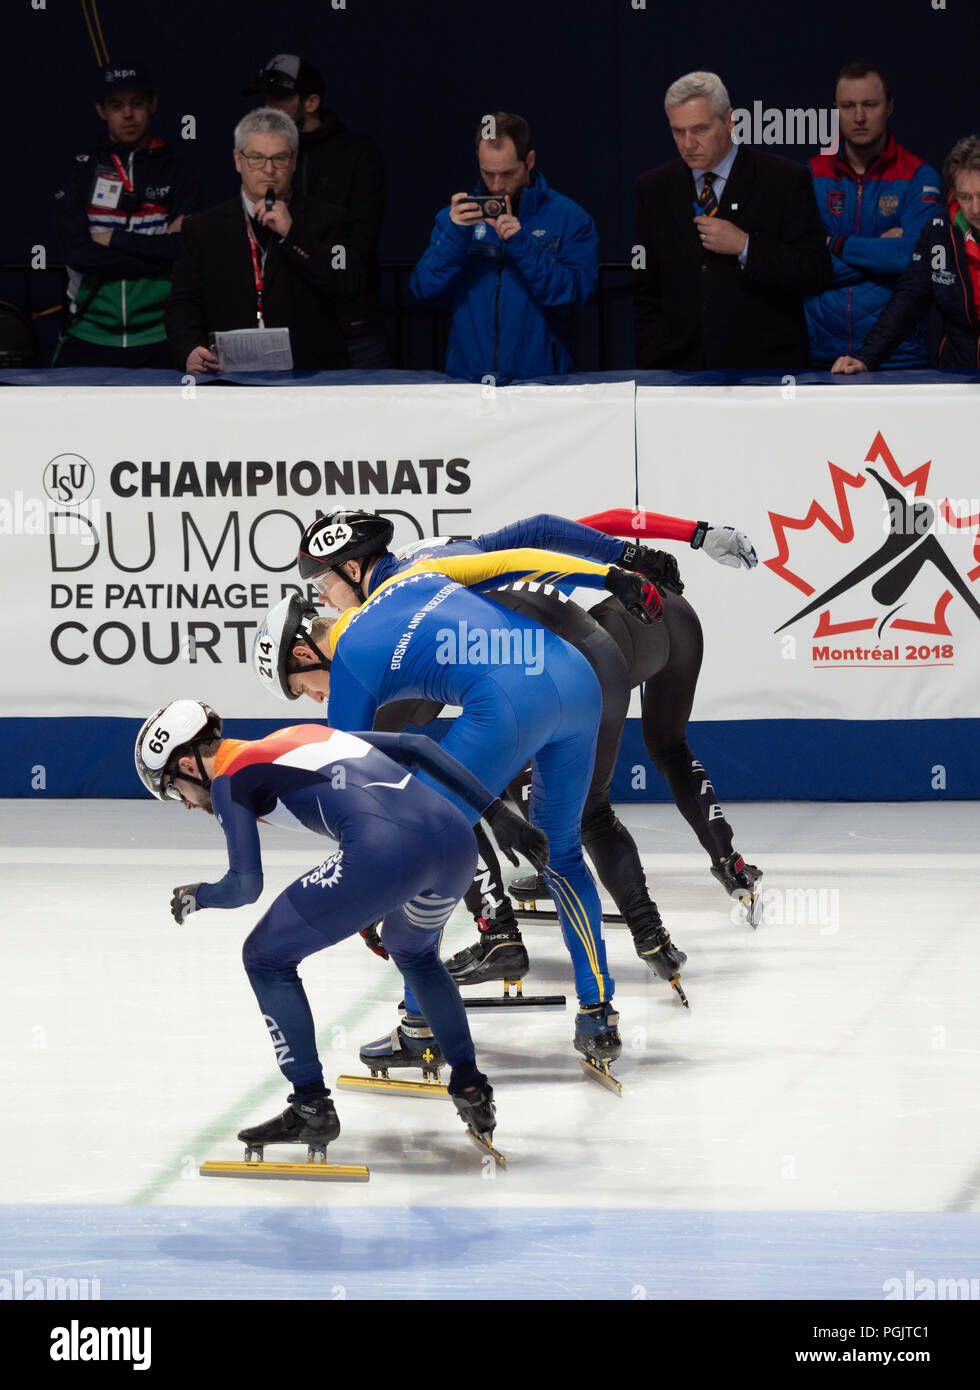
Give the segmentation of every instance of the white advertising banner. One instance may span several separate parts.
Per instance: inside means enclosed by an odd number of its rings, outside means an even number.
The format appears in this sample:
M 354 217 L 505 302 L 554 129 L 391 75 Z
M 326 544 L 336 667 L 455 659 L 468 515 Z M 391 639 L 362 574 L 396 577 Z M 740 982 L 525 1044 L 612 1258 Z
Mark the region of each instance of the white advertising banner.
M 977 717 L 980 712 L 980 482 L 975 443 L 980 410 L 980 387 L 959 385 L 798 387 L 788 377 L 784 387 L 639 388 L 636 401 L 639 501 L 648 510 L 736 526 L 750 535 L 761 561 L 751 573 L 719 568 L 704 556 L 676 547 L 687 592 L 705 627 L 705 659 L 694 719 L 817 718 L 878 720 Z
M 261 690 L 248 665 L 253 636 L 263 612 L 300 584 L 295 566 L 299 535 L 316 514 L 351 505 L 389 515 L 395 524 L 394 547 L 431 534 L 472 536 L 545 509 L 576 517 L 634 496 L 634 384 L 495 388 L 476 385 L 159 389 L 4 389 L 0 499 L 3 661 L 0 676 L 4 716 L 140 716 L 177 695 L 205 699 L 228 717 L 275 717 L 286 710 Z

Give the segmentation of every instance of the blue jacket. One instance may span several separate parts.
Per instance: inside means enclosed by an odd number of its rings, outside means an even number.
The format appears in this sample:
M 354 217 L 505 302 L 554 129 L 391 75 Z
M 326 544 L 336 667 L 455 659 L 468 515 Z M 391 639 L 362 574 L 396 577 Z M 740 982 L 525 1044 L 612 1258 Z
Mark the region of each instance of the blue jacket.
M 481 221 L 471 228 L 454 225 L 446 208 L 437 215 L 429 246 L 411 275 L 410 290 L 419 301 L 452 306 L 452 321 L 445 369 L 448 374 L 476 381 L 490 375 L 499 383 L 516 378 L 567 373 L 573 369 L 574 311 L 589 300 L 598 276 L 597 230 L 588 214 L 570 199 L 552 191 L 540 174 L 535 173 L 533 183 L 523 190 L 517 214 L 522 229 L 506 242 L 501 242 L 493 228 Z M 475 192 L 486 192 L 481 181 Z
M 855 355 L 909 262 L 920 233 L 941 204 L 940 179 L 935 170 L 897 144 L 890 132 L 886 148 L 861 177 L 856 175 L 841 153 L 816 156 L 808 162 L 821 219 L 830 241 L 834 276 L 833 287 L 806 301 L 806 318 L 814 364 L 831 363 L 841 355 Z M 912 325 L 909 338 L 897 345 L 885 368 L 926 365 L 927 357 L 924 324 Z

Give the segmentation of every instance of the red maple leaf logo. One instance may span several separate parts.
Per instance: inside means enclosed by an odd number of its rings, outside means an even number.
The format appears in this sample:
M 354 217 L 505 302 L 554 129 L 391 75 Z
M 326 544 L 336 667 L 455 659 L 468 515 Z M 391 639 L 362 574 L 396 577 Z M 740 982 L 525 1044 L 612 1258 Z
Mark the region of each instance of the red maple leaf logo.
M 763 563 L 782 579 L 809 597 L 816 592 L 816 586 L 790 568 L 790 542 L 787 532 L 806 532 L 819 523 L 840 545 L 849 545 L 856 537 L 850 502 L 852 492 L 865 487 L 869 478 L 879 479 L 880 475 L 870 468 L 863 472 L 851 473 L 828 460 L 828 465 L 834 497 L 835 515 L 827 510 L 814 498 L 802 519 L 770 511 L 769 515 L 778 554 Z M 912 488 L 911 499 L 924 499 L 932 459 L 907 473 L 903 473 L 879 430 L 865 458 L 866 465 L 881 464 L 900 489 Z M 946 611 L 953 597 L 952 589 L 945 589 L 937 599 L 931 621 L 894 618 L 891 624 L 894 628 L 939 635 L 951 635 L 946 619 Z M 833 623 L 829 606 L 820 611 L 815 637 L 874 629 L 880 623 L 882 627 L 892 613 L 877 614 L 851 621 Z M 947 526 L 957 530 L 971 527 L 978 533 L 974 540 L 973 559 L 980 562 L 980 515 L 958 516 L 947 497 L 939 505 L 939 512 Z M 826 592 L 829 599 L 851 587 L 843 581 Z M 971 583 L 980 575 L 980 563 L 966 575 Z M 855 583 L 876 571 L 873 567 L 864 575 L 854 571 Z M 898 501 L 909 496 L 890 489 Z M 921 502 L 920 507 L 932 514 L 932 508 Z M 799 613 L 798 618 L 812 609 L 812 605 Z

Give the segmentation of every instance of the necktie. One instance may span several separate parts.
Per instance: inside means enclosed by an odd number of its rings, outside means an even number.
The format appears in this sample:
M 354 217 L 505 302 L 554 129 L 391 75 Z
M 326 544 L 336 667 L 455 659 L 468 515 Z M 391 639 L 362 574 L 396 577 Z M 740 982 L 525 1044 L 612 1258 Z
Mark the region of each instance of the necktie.
M 258 222 L 253 216 L 250 220 L 254 234 L 259 245 L 266 251 L 274 239 L 274 234 L 271 229 Z
M 719 205 L 713 189 L 713 183 L 716 176 L 713 172 L 704 172 L 703 177 L 703 186 L 698 201 L 704 216 L 713 216 L 717 215 Z

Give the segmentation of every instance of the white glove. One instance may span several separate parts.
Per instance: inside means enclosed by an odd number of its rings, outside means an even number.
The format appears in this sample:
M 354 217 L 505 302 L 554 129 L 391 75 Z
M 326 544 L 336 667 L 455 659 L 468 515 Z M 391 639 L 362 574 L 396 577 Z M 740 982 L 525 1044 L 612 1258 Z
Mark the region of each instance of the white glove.
M 693 548 L 699 548 L 698 543 L 700 535 L 700 548 L 716 562 L 731 567 L 743 566 L 749 570 L 758 564 L 758 558 L 754 547 L 748 537 L 742 532 L 730 526 L 720 527 L 698 523 L 698 528 L 692 541 Z M 702 526 L 706 527 L 701 535 Z

